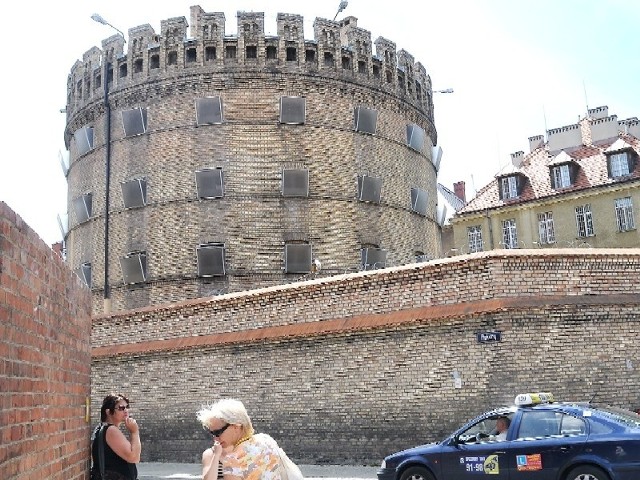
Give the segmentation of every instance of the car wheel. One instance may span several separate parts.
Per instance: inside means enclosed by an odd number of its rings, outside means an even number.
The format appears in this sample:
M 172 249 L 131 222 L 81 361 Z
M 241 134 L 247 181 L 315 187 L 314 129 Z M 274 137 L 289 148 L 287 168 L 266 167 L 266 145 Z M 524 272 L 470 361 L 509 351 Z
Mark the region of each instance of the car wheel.
M 430 472 L 426 469 L 422 467 L 410 467 L 401 474 L 400 480 L 434 480 L 434 478 Z
M 601 469 L 596 467 L 590 466 L 584 465 L 586 466 L 579 466 L 571 470 L 565 480 L 609 480 L 609 476 Z

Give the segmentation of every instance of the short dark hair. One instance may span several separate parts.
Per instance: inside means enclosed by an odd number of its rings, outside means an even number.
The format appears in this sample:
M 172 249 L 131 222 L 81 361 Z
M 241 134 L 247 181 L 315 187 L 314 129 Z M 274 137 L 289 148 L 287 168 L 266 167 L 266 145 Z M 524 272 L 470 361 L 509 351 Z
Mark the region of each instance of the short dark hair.
M 504 420 L 506 424 L 507 427 L 509 427 L 511 422 L 511 419 L 509 417 L 505 416 L 501 416 L 496 420 Z
M 105 422 L 107 419 L 107 409 L 112 415 L 115 411 L 116 404 L 123 399 L 129 406 L 129 400 L 126 396 L 122 394 L 118 394 L 110 393 L 104 399 L 102 403 L 101 412 L 101 422 Z

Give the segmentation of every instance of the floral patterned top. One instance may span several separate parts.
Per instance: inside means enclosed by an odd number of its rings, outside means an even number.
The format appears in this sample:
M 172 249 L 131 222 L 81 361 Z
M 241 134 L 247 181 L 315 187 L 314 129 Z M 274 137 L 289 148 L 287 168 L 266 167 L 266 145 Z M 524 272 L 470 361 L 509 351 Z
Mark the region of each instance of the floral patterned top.
M 274 439 L 265 434 L 255 434 L 247 440 L 238 445 L 235 449 L 224 457 L 223 464 L 223 473 L 226 475 L 231 475 L 239 477 L 245 480 L 283 480 L 280 464 L 279 447 Z

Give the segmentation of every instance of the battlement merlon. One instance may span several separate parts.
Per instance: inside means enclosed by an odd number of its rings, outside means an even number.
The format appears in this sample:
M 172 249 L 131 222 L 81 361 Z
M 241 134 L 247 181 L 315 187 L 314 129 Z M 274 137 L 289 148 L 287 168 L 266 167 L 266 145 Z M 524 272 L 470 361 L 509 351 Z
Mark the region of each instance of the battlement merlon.
M 350 16 L 338 21 L 316 17 L 313 24 L 315 40 L 304 40 L 303 15 L 279 13 L 277 17 L 277 37 L 265 36 L 264 12 L 237 12 L 238 27 L 237 44 L 242 50 L 247 45 L 265 49 L 265 41 L 277 41 L 280 45 L 276 52 L 278 56 L 288 53 L 289 46 L 301 50 L 317 48 L 317 54 L 309 57 L 319 64 L 319 69 L 331 68 L 345 61 L 346 50 L 352 63 L 345 71 L 355 74 L 373 75 L 390 88 L 401 87 L 403 95 L 417 96 L 412 86 L 414 81 L 424 86 L 420 90 L 431 91 L 431 82 L 425 68 L 405 50 L 397 51 L 395 43 L 381 36 L 371 42 L 371 32 L 358 27 L 358 18 Z M 115 80 L 116 84 L 128 82 L 126 62 L 131 72 L 140 66 L 146 71 L 151 68 L 160 70 L 150 73 L 156 76 L 167 68 L 169 55 L 173 55 L 173 63 L 177 53 L 178 65 L 184 61 L 186 54 L 182 49 L 197 47 L 196 53 L 192 53 L 197 64 L 219 69 L 226 65 L 225 55 L 220 53 L 225 47 L 225 43 L 237 39 L 225 36 L 225 15 L 221 12 L 206 12 L 198 5 L 190 7 L 190 26 L 185 17 L 174 17 L 161 21 L 161 31 L 158 35 L 148 23 L 128 30 L 128 42 L 118 33 L 102 41 L 102 58 L 94 46 L 83 55 L 84 62 L 73 64 L 68 95 L 70 112 L 74 110 L 74 103 L 89 101 L 96 95 L 100 95 L 101 90 L 92 84 L 102 80 L 97 71 L 105 62 L 119 65 L 122 69 Z M 279 58 L 283 65 L 291 65 L 290 58 Z M 136 82 L 144 81 L 144 75 L 136 77 Z M 148 56 L 154 54 L 154 68 Z M 258 66 L 264 57 L 258 54 Z M 237 60 L 233 59 L 230 64 L 237 66 Z M 244 62 L 244 55 L 240 54 L 239 60 Z M 371 53 L 375 44 L 375 54 Z M 208 48 L 207 54 L 202 53 Z

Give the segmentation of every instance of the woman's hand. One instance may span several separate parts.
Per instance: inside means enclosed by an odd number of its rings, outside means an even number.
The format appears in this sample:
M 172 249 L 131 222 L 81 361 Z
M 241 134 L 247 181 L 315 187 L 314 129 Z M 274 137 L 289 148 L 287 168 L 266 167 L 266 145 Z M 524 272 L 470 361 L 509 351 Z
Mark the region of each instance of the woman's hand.
M 139 427 L 135 419 L 131 418 L 132 417 L 127 417 L 124 422 L 126 429 L 132 434 L 138 433 L 139 431 Z

